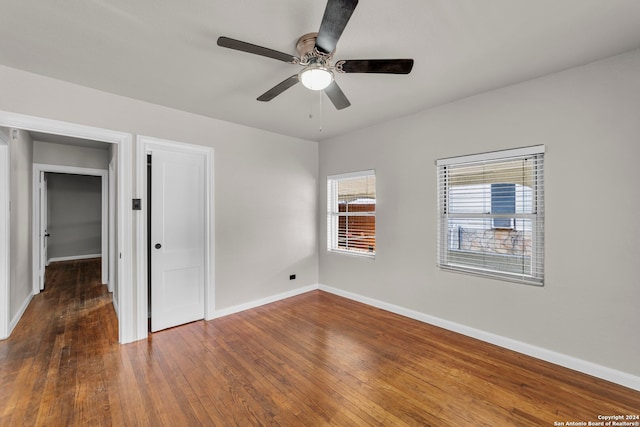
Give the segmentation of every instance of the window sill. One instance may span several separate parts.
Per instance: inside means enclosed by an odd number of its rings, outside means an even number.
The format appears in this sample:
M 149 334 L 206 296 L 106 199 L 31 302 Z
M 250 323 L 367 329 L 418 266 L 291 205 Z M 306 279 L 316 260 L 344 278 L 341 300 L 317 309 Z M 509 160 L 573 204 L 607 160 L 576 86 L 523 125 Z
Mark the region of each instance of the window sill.
M 375 251 L 374 253 L 364 252 L 345 250 L 337 249 L 328 249 L 328 253 L 332 253 L 337 254 L 350 256 L 358 258 L 373 259 L 371 260 L 375 259 Z
M 478 268 L 478 269 L 456 264 L 445 264 L 443 265 L 437 265 L 441 271 L 445 271 L 475 276 L 485 278 L 498 280 L 515 283 L 540 287 L 544 287 L 544 279 L 531 277 L 531 276 L 512 273 L 507 273 L 482 269 Z

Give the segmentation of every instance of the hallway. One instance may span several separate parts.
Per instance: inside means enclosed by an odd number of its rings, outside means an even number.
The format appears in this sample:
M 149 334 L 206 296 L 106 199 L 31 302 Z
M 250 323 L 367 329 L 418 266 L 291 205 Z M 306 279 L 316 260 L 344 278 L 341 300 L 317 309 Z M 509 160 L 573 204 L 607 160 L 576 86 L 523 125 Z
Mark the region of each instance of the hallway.
M 86 260 L 52 263 L 46 270 L 46 289 L 34 297 L 10 339 L 0 343 L 0 409 L 0 425 L 34 425 L 38 423 L 61 424 L 79 422 L 75 417 L 82 415 L 82 423 L 104 421 L 110 407 L 106 384 L 111 381 L 112 363 L 118 363 L 118 336 L 117 321 L 111 300 L 111 296 L 100 282 L 100 258 Z

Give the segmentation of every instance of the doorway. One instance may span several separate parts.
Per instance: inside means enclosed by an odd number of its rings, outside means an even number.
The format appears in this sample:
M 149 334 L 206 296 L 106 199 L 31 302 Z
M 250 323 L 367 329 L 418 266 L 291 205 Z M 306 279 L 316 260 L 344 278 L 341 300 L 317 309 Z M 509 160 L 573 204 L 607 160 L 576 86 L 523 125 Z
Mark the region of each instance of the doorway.
M 62 242 L 59 232 L 86 234 L 86 230 L 69 229 L 56 231 L 56 235 L 51 237 L 51 230 L 49 226 L 49 195 L 47 179 L 49 174 L 82 177 L 94 177 L 100 179 L 100 223 L 99 234 L 100 242 L 98 253 L 91 253 L 91 257 L 101 256 L 101 283 L 107 284 L 110 290 L 114 287 L 115 277 L 109 277 L 110 270 L 109 265 L 110 261 L 109 246 L 116 242 L 109 240 L 109 209 L 108 170 L 33 163 L 33 226 L 32 230 L 33 242 L 33 295 L 37 294 L 45 288 L 45 269 L 51 257 L 61 260 L 78 259 L 77 254 L 73 253 L 79 250 L 86 252 L 86 242 L 80 246 L 71 239 L 66 239 L 64 245 L 68 247 L 58 253 L 48 254 L 50 243 Z M 87 217 L 87 210 L 94 207 L 88 207 L 78 214 L 86 221 Z M 67 204 L 72 205 L 82 200 L 68 200 Z M 86 185 L 82 190 L 80 197 L 86 197 Z M 86 228 L 88 224 L 84 221 L 80 221 L 80 225 Z M 71 212 L 66 215 L 69 219 L 75 215 Z
M 117 188 L 116 192 L 117 206 L 116 218 L 117 238 L 117 266 L 116 283 L 118 295 L 114 300 L 118 305 L 118 323 L 119 341 L 125 344 L 147 336 L 138 337 L 136 325 L 136 311 L 134 303 L 134 287 L 131 260 L 133 249 L 133 242 L 131 238 L 133 217 L 130 209 L 131 191 L 131 155 L 132 135 L 126 133 L 26 115 L 0 111 L 0 126 L 5 127 L 111 143 L 117 149 Z M 21 311 L 12 315 L 9 298 L 0 298 L 0 339 L 7 338 L 22 315 Z M 12 292 L 8 271 L 10 264 L 8 251 L 0 250 L 0 295 L 7 296 Z M 0 208 L 4 212 L 0 217 L 3 224 L 7 222 L 9 203 L 5 203 L 8 199 L 9 168 L 1 168 L 0 173 Z M 0 248 L 8 248 L 11 231 L 7 226 L 6 233 L 0 233 Z M 0 141 L 0 162 L 4 162 L 8 151 L 5 144 Z

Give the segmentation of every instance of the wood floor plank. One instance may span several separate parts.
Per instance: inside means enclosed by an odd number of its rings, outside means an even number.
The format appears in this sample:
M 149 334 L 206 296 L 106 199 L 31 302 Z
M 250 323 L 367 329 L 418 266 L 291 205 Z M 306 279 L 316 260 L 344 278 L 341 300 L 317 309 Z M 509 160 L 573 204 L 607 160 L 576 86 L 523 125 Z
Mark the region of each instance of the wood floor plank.
M 564 421 L 596 421 L 601 414 L 640 414 L 640 392 L 362 304 L 319 291 L 315 291 L 208 322 L 200 321 L 152 334 L 148 340 L 119 346 L 117 321 L 109 294 L 100 282 L 100 260 L 57 262 L 47 269 L 47 289 L 33 299 L 10 339 L 0 342 L 0 425 L 69 426 L 101 425 L 170 426 L 264 426 L 550 426 Z
M 354 422 L 365 422 L 369 424 L 377 424 L 383 421 L 399 423 L 400 419 L 372 401 L 364 402 L 359 398 L 359 394 L 354 392 L 357 388 L 366 389 L 368 385 L 355 377 L 355 369 L 351 369 L 340 363 L 328 363 L 327 354 L 321 349 L 324 338 L 321 342 L 313 338 L 307 339 L 308 334 L 302 334 L 303 340 L 300 334 L 294 335 L 290 329 L 301 328 L 292 318 L 282 323 L 284 333 L 279 333 L 273 340 L 273 332 L 264 324 L 261 329 L 267 339 L 258 343 L 260 348 L 268 348 L 273 352 L 280 348 L 281 353 L 275 355 L 281 360 L 288 360 L 287 367 L 292 368 L 288 375 L 295 375 L 304 372 L 309 381 L 304 390 L 313 390 L 313 396 L 307 396 L 312 402 L 317 395 L 314 391 L 321 391 L 320 397 L 332 396 L 333 400 L 322 400 L 323 405 L 320 409 L 326 420 L 339 424 L 336 416 L 354 416 L 350 420 Z M 328 382 L 324 390 L 317 389 L 324 383 L 313 381 L 321 370 L 317 368 L 332 369 L 333 376 L 341 381 Z M 341 354 L 336 361 L 349 357 L 353 360 L 359 360 L 359 354 L 353 349 L 342 349 L 332 348 L 331 353 L 337 350 Z M 282 348 L 273 345 L 274 341 L 283 344 Z M 259 324 L 258 320 L 249 324 Z M 336 404 L 333 409 L 330 404 Z M 323 407 L 328 407 L 328 411 Z

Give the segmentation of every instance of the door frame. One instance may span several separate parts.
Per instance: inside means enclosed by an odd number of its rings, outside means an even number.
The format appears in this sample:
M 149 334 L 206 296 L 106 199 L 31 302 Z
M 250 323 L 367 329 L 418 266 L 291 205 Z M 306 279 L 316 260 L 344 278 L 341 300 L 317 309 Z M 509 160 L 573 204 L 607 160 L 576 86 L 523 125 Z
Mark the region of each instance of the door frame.
M 108 267 L 108 291 L 112 293 L 114 292 L 114 284 L 116 272 L 115 261 L 116 263 L 116 251 L 117 249 L 115 245 L 116 239 L 116 200 L 117 196 L 116 179 L 114 169 L 114 162 L 112 159 L 108 166 L 108 237 L 108 258 L 109 262 Z
M 117 160 L 118 181 L 117 185 L 118 203 L 117 215 L 118 235 L 118 270 L 117 277 L 119 314 L 118 319 L 119 343 L 127 343 L 143 338 L 137 336 L 136 317 L 142 317 L 142 314 L 136 313 L 135 298 L 135 283 L 133 279 L 133 243 L 132 234 L 133 214 L 129 208 L 132 195 L 132 134 L 106 129 L 4 111 L 0 111 L 0 126 L 67 136 L 116 144 L 118 153 Z M 0 268 L 4 267 L 5 271 L 0 270 L 0 296 L 8 295 L 10 290 L 8 274 L 9 265 L 9 250 L 4 253 L 0 250 Z M 0 302 L 0 326 L 7 324 L 6 330 L 0 330 L 0 339 L 6 338 L 11 334 L 9 298 L 3 298 Z M 9 168 L 0 168 L 0 210 L 4 200 L 9 198 Z M 0 248 L 8 248 L 10 240 L 10 231 L 8 225 L 5 233 L 0 233 Z M 7 155 L 2 153 L 6 150 L 4 144 L 0 144 L 0 164 Z M 7 216 L 9 206 L 6 202 L 2 213 Z
M 0 340 L 9 336 L 10 314 L 9 306 L 10 300 L 9 288 L 10 276 L 10 216 L 9 212 L 10 194 L 9 167 L 10 169 L 9 150 L 9 137 L 0 131 L 0 236 L 6 236 L 4 239 L 0 237 Z
M 143 214 L 136 215 L 136 243 L 138 248 L 145 248 L 139 250 L 137 260 L 137 299 L 138 303 L 137 312 L 146 314 L 138 317 L 137 334 L 140 339 L 148 336 L 148 294 L 147 290 L 148 276 L 147 270 L 148 260 L 147 248 L 148 226 L 146 213 L 148 208 L 147 179 L 147 155 L 155 149 L 203 156 L 205 161 L 205 259 L 204 320 L 212 320 L 215 316 L 215 230 L 214 207 L 214 149 L 210 147 L 183 143 L 140 135 L 136 135 L 136 149 L 137 193 L 141 203 Z
M 101 282 L 107 284 L 115 278 L 109 277 L 109 255 L 108 250 L 109 244 L 108 225 L 109 221 L 108 190 L 108 170 L 47 164 L 34 163 L 33 166 L 32 213 L 32 234 L 33 242 L 32 247 L 33 255 L 32 259 L 33 277 L 33 295 L 39 294 L 42 286 L 40 282 L 40 256 L 41 236 L 40 236 L 41 204 L 39 193 L 40 178 L 42 173 L 55 173 L 72 174 L 84 176 L 97 176 L 101 177 L 101 198 L 102 202 L 101 211 L 101 268 L 102 273 Z M 44 261 L 48 264 L 48 260 Z
M 48 264 L 48 238 L 47 234 L 49 217 L 48 212 L 48 180 L 44 172 L 40 172 L 38 178 L 39 180 L 37 188 L 38 200 L 39 205 L 32 202 L 32 220 L 33 222 L 38 214 L 38 229 L 32 231 L 32 237 L 34 237 L 34 241 L 31 248 L 35 251 L 35 236 L 38 235 L 38 271 L 38 277 L 39 289 L 41 292 L 44 288 L 44 283 L 46 268 Z M 35 197 L 36 186 L 35 175 L 32 179 L 33 190 L 32 188 L 32 196 Z M 46 224 L 43 224 L 43 218 L 46 218 Z M 35 264 L 36 261 L 34 257 L 32 264 Z M 40 272 L 40 267 L 44 268 Z

